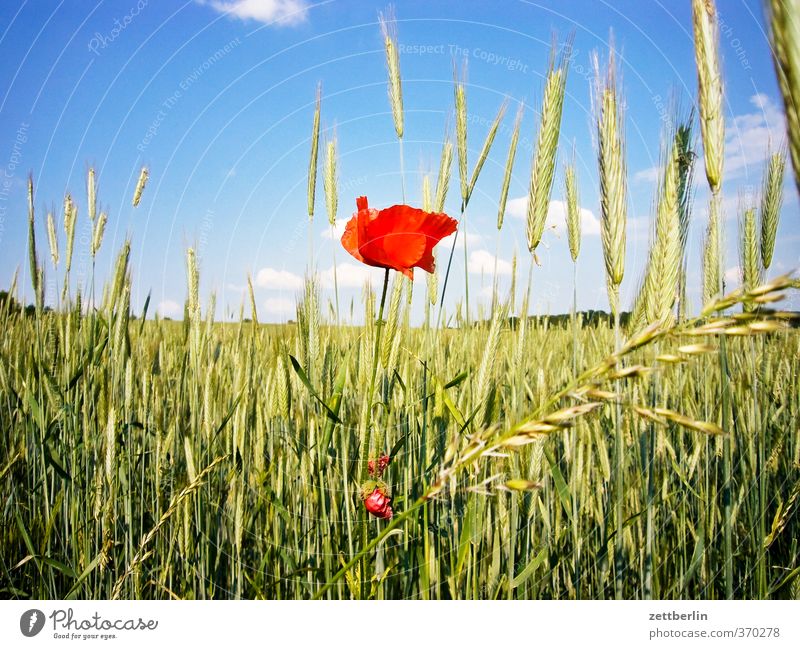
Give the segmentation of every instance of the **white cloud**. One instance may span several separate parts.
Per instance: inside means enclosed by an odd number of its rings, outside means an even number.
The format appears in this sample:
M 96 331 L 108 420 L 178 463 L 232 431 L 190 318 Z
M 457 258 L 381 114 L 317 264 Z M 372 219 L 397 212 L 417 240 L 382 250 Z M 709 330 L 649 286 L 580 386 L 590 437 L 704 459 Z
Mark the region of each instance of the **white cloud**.
M 466 237 L 464 231 L 459 231 L 456 241 L 456 248 L 463 250 L 465 241 L 468 248 L 475 246 L 483 241 L 483 236 L 477 233 L 466 231 Z M 453 245 L 453 240 L 456 236 L 456 232 L 442 239 L 436 248 L 437 254 L 442 255 L 444 250 L 449 252 Z
M 346 225 L 349 219 L 336 219 L 332 233 L 330 225 L 326 226 L 325 228 L 321 233 L 322 238 L 330 240 L 340 240 L 345 231 Z
M 268 298 L 264 303 L 264 307 L 267 313 L 282 317 L 293 317 L 296 313 L 296 304 L 294 300 L 286 298 Z
M 363 265 L 347 263 L 342 263 L 336 265 L 336 274 L 334 279 L 334 266 L 320 272 L 319 275 L 320 285 L 325 289 L 334 289 L 337 282 L 339 288 L 362 288 L 367 281 L 370 281 L 373 286 L 378 285 L 383 276 L 383 270 Z
M 726 129 L 726 156 L 724 164 L 724 172 L 726 177 L 748 172 L 748 167 L 758 165 L 767 159 L 769 145 L 775 148 L 786 138 L 786 128 L 782 110 L 765 94 L 756 94 L 748 98 L 755 111 L 735 116 Z
M 267 24 L 293 25 L 304 21 L 307 17 L 309 6 L 307 0 L 198 0 L 203 4 L 207 4 L 218 11 L 243 20 L 253 20 Z
M 550 201 L 548 213 L 546 221 L 546 227 L 552 228 L 556 233 L 560 233 L 566 230 L 566 221 L 567 207 L 564 201 L 555 201 Z M 600 221 L 591 210 L 580 207 L 581 235 L 600 235 Z
M 469 253 L 468 268 L 469 272 L 475 274 L 482 274 L 493 275 L 495 271 L 495 259 L 496 261 L 496 269 L 498 275 L 510 275 L 512 271 L 512 267 L 511 263 L 505 260 L 498 258 L 487 250 L 476 250 Z
M 285 270 L 278 270 L 266 267 L 261 269 L 257 272 L 255 284 L 260 288 L 271 290 L 295 290 L 302 289 L 303 285 L 303 280 L 300 276 Z
M 641 182 L 654 183 L 658 181 L 660 170 L 659 166 L 653 166 L 639 171 L 634 174 L 634 182 Z
M 727 283 L 731 285 L 738 286 L 741 280 L 741 272 L 740 267 L 737 265 L 727 269 L 724 273 L 724 277 Z
M 734 178 L 744 174 L 757 172 L 760 166 L 767 158 L 769 145 L 775 150 L 786 137 L 785 119 L 781 108 L 767 95 L 760 93 L 749 96 L 749 103 L 754 107 L 753 111 L 734 116 L 726 119 L 724 179 Z M 657 183 L 661 171 L 659 166 L 653 166 L 634 173 L 634 181 Z M 695 166 L 695 183 L 706 185 L 704 159 L 697 159 Z M 698 149 L 703 146 L 698 142 Z
M 566 202 L 558 200 L 551 200 L 548 207 L 548 212 L 545 223 L 545 228 L 550 229 L 559 234 L 566 229 Z M 600 235 L 600 224 L 599 220 L 592 211 L 580 206 L 581 230 L 582 235 Z M 527 219 L 527 197 L 519 197 L 507 201 L 507 213 L 513 217 Z
M 479 297 L 486 299 L 491 299 L 494 295 L 494 291 L 495 287 L 492 285 L 487 285 L 482 287 L 479 291 Z
M 158 315 L 163 318 L 164 317 L 174 318 L 182 316 L 184 312 L 184 306 L 172 300 L 166 300 L 159 302 L 156 310 Z

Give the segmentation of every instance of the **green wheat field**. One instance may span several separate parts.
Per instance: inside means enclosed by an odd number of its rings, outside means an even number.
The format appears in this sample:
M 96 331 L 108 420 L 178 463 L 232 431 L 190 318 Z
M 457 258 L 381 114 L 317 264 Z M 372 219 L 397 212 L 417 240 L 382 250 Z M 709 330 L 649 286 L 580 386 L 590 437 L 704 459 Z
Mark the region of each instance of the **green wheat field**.
M 698 84 L 697 108 L 677 113 L 663 140 L 649 256 L 635 295 L 622 296 L 627 198 L 623 102 L 612 50 L 597 57 L 591 137 L 596 141 L 604 265 L 610 312 L 529 318 L 528 303 L 537 290 L 536 255 L 552 193 L 566 196 L 569 252 L 576 264 L 580 256 L 579 182 L 568 152 L 557 147 L 571 43 L 555 48 L 541 98 L 539 126 L 530 171 L 516 151 L 520 117 L 507 153 L 505 178 L 497 199 L 500 231 L 512 174 L 530 174 L 526 254 L 515 263 L 511 295 L 496 290 L 490 308 L 470 305 L 469 278 L 455 310 L 442 310 L 453 251 L 445 245 L 437 248 L 437 273 L 412 289 L 427 292 L 424 323 L 410 325 L 411 281 L 387 268 L 384 285 L 363 290 L 363 326 L 337 324 L 338 306 L 326 303 L 311 268 L 293 320 L 284 326 L 259 323 L 253 290 L 236 323 L 213 322 L 214 300 L 201 295 L 195 250 L 186 250 L 187 295 L 183 318 L 174 322 L 131 310 L 130 242 L 122 245 L 112 276 L 79 288 L 69 278 L 77 222 L 91 223 L 90 259 L 102 246 L 107 217 L 97 209 L 95 172 L 89 171 L 85 194 L 65 197 L 63 213 L 39 214 L 33 178 L 29 182 L 29 265 L 35 304 L 23 305 L 16 282 L 0 295 L 0 592 L 4 598 L 526 599 L 800 598 L 800 339 L 797 314 L 783 305 L 798 289 L 796 276 L 770 273 L 785 179 L 800 167 L 800 54 L 788 3 L 768 2 L 776 70 L 789 125 L 785 144 L 775 143 L 759 194 L 742 202 L 738 222 L 741 281 L 724 287 L 721 265 L 724 118 L 714 2 L 693 1 Z M 443 142 L 438 173 L 423 180 L 423 210 L 442 213 L 446 195 L 460 193 L 461 223 L 500 124 L 510 118 L 503 104 L 476 159 L 468 161 L 466 87 L 457 72 L 454 82 L 454 134 Z M 309 172 L 309 219 L 318 183 L 335 217 L 337 199 L 336 142 L 318 144 L 323 98 L 318 95 Z M 389 93 L 402 172 L 403 120 L 402 79 L 394 24 L 388 15 L 383 22 Z M 361 496 L 370 460 L 386 453 L 391 459 L 384 476 L 394 516 L 382 520 L 367 513 Z M 692 259 L 686 244 L 694 174 L 711 189 L 703 258 Z M 702 308 L 687 309 L 687 265 L 702 268 Z M 149 171 L 143 168 L 132 204 L 145 194 Z M 57 285 L 55 301 L 45 299 L 45 286 Z

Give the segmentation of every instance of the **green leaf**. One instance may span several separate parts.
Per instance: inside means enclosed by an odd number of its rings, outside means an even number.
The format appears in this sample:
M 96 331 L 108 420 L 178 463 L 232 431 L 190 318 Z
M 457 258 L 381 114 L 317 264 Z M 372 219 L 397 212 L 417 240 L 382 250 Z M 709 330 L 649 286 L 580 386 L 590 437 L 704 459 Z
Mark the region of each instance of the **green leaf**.
M 41 565 L 37 559 L 37 555 L 30 537 L 19 514 L 18 507 L 15 506 L 14 511 L 15 518 L 17 525 L 26 547 L 29 553 L 33 558 L 38 570 L 41 576 Z
M 692 558 L 688 567 L 685 573 L 681 578 L 680 583 L 680 592 L 683 593 L 700 565 L 705 551 L 704 538 L 705 532 L 702 517 Z
M 557 464 L 551 451 L 545 448 L 544 453 L 550 467 L 556 489 L 563 509 L 568 518 L 572 521 L 572 510 L 571 506 L 572 498 L 565 480 Z
M 42 445 L 44 455 L 46 463 L 50 465 L 61 479 L 67 481 L 71 481 L 72 479 L 69 473 L 64 469 L 60 460 L 46 441 Z
M 224 428 L 232 417 L 242 397 L 244 392 L 242 391 L 236 398 L 233 403 L 227 414 L 218 427 L 216 431 L 216 435 L 219 435 Z
M 547 555 L 547 548 L 543 548 L 525 567 L 520 573 L 511 580 L 510 585 L 510 589 L 515 589 L 522 585 L 532 576 L 536 569 L 545 559 Z
M 463 371 L 443 386 L 445 390 L 458 385 L 466 379 L 468 375 L 468 371 Z
M 100 563 L 102 556 L 102 552 L 95 557 L 77 579 L 70 590 L 67 594 L 64 599 L 68 600 L 75 599 L 77 595 L 79 586 L 82 584 L 89 575 Z
M 342 423 L 338 416 L 322 398 L 318 394 L 311 383 L 302 367 L 295 357 L 289 354 L 289 358 L 294 369 L 301 381 L 306 387 L 310 393 L 323 407 L 326 411 L 329 417 L 335 422 L 340 424 Z
M 471 498 L 468 503 L 466 512 L 463 518 L 459 544 L 456 574 L 461 574 L 463 567 L 474 532 L 475 510 L 475 499 Z
M 504 486 L 510 490 L 519 491 L 530 491 L 540 489 L 541 484 L 524 479 L 517 478 L 506 481 Z
M 76 573 L 68 566 L 60 561 L 46 556 L 41 557 L 42 562 L 59 571 L 63 574 L 69 577 L 73 578 L 77 577 Z
M 329 401 L 328 409 L 333 413 L 335 418 L 329 417 L 326 421 L 325 429 L 323 433 L 322 444 L 318 454 L 320 458 L 326 453 L 329 446 L 336 423 L 340 423 L 338 416 L 340 411 L 344 387 L 346 381 L 349 356 L 347 354 L 342 361 L 335 381 L 333 393 Z

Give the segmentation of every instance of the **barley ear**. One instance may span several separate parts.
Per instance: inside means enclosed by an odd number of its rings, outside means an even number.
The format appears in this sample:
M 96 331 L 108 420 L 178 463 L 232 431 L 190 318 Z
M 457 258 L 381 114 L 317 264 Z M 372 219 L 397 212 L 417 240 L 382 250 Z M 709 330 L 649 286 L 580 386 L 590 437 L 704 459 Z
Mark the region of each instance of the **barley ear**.
M 28 209 L 28 242 L 29 264 L 32 285 L 36 299 L 37 308 L 41 309 L 43 305 L 41 302 L 42 290 L 40 283 L 41 277 L 37 252 L 36 248 L 35 227 L 34 196 L 33 177 L 29 175 L 27 185 Z
M 497 229 L 501 230 L 503 224 L 509 190 L 519 137 L 521 123 L 524 112 L 524 102 L 520 102 L 514 124 L 514 127 L 505 164 L 504 173 L 498 205 L 497 224 Z
M 426 283 L 428 299 L 428 304 L 435 305 L 438 291 L 438 286 L 436 265 L 434 260 L 434 270 L 426 275 Z M 433 212 L 433 199 L 431 195 L 431 189 L 430 176 L 426 173 L 423 177 L 422 190 L 422 209 L 427 212 Z M 436 252 L 433 251 L 434 259 L 436 259 Z
M 433 208 L 435 212 L 439 213 L 443 212 L 450 181 L 451 175 L 453 151 L 453 144 L 449 137 L 446 137 L 443 143 L 438 174 Z
M 255 328 L 258 326 L 258 319 L 256 303 L 253 286 L 252 279 L 249 272 L 247 276 L 247 280 L 248 294 L 251 308 L 251 312 L 252 322 Z
M 97 196 L 96 177 L 94 168 L 89 168 L 87 176 L 87 200 L 89 217 L 92 222 L 94 222 L 97 215 Z
M 772 54 L 779 86 L 783 97 L 791 157 L 798 191 L 800 191 L 800 0 L 767 0 L 772 44 Z
M 703 248 L 703 301 L 704 305 L 712 302 L 720 292 L 721 285 L 720 266 L 721 242 L 720 213 L 721 209 L 720 198 L 713 195 L 709 203 L 709 218 Z
M 781 147 L 778 151 L 770 154 L 762 186 L 761 205 L 761 235 L 760 246 L 762 267 L 766 270 L 770 267 L 773 257 L 781 208 L 783 200 L 783 186 L 786 163 L 786 147 Z
M 402 92 L 396 22 L 393 6 L 390 5 L 385 14 L 380 12 L 379 18 L 386 56 L 389 84 L 388 91 L 397 138 L 402 139 L 404 131 L 404 120 Z
M 313 220 L 315 204 L 316 183 L 319 139 L 320 127 L 321 103 L 321 84 L 318 84 L 316 93 L 315 108 L 312 131 L 311 146 L 308 175 L 307 202 L 309 221 Z
M 132 203 L 133 207 L 138 207 L 144 190 L 149 177 L 149 169 L 144 165 L 141 169 L 135 190 L 133 199 Z
M 337 139 L 335 134 L 327 141 L 326 148 L 326 155 L 324 163 L 323 184 L 328 220 L 331 226 L 335 225 L 336 218 L 338 210 L 337 145 Z
M 573 145 L 573 152 L 571 161 L 565 165 L 564 171 L 566 214 L 566 220 L 568 240 L 569 247 L 572 260 L 576 262 L 580 252 L 581 236 L 581 228 L 579 198 L 576 172 L 575 155 L 575 150 Z
M 55 221 L 54 216 L 52 211 L 48 211 L 47 216 L 47 231 L 50 254 L 53 266 L 57 267 L 59 259 L 58 239 L 57 238 Z
M 527 209 L 526 232 L 529 250 L 534 253 L 541 240 L 547 216 L 555 173 L 557 148 L 560 131 L 567 76 L 569 56 L 571 49 L 572 35 L 557 60 L 555 45 L 551 53 L 550 65 L 545 84 L 537 142 L 531 168 Z
M 66 238 L 66 245 L 65 264 L 67 274 L 71 269 L 71 265 L 73 253 L 75 236 L 75 227 L 77 220 L 77 208 L 72 201 L 71 196 L 67 193 L 64 203 L 64 226 Z
M 679 199 L 680 149 L 673 133 L 665 143 L 667 150 L 663 155 L 664 163 L 661 180 L 659 184 L 656 213 L 656 231 L 651 256 L 649 300 L 646 305 L 648 323 L 659 321 L 666 322 L 670 315 L 678 294 L 681 261 L 680 206 Z
M 698 93 L 701 131 L 704 148 L 706 174 L 709 185 L 713 193 L 718 193 L 721 187 L 723 172 L 725 124 L 723 110 L 723 88 L 719 52 L 719 29 L 715 0 L 692 0 L 692 5 L 696 66 L 698 75 Z
M 483 166 L 487 158 L 501 123 L 502 123 L 508 103 L 507 99 L 502 103 L 485 139 L 477 160 L 472 172 L 468 185 L 465 206 L 466 207 L 473 192 Z
M 595 83 L 593 104 L 596 126 L 597 149 L 600 183 L 601 239 L 609 292 L 609 301 L 615 314 L 619 298 L 619 289 L 624 273 L 625 249 L 625 236 L 627 216 L 627 195 L 624 136 L 624 112 L 618 96 L 617 77 L 614 52 L 612 44 L 607 70 L 601 74 L 598 56 L 594 53 Z
M 462 203 L 462 209 L 466 205 L 468 194 L 467 146 L 467 109 L 465 83 L 466 71 L 466 61 L 461 72 L 460 79 L 456 70 L 454 70 L 454 91 L 455 111 L 456 133 L 456 145 L 458 157 L 458 165 Z
M 739 216 L 739 250 L 742 287 L 748 292 L 761 284 L 761 270 L 759 254 L 759 244 L 757 222 L 757 210 L 751 196 L 744 195 L 740 197 Z M 753 305 L 745 302 L 745 310 L 751 310 Z
M 90 251 L 93 258 L 95 257 L 101 246 L 107 220 L 107 213 L 101 212 L 95 224 L 92 237 Z

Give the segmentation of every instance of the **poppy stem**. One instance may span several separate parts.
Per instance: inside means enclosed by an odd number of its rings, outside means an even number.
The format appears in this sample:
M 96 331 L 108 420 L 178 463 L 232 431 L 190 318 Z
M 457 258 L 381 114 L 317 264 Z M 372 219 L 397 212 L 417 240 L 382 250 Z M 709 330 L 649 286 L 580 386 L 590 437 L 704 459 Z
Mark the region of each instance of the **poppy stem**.
M 386 267 L 376 327 L 376 332 L 374 344 L 371 375 L 370 385 L 367 397 L 370 409 L 372 399 L 374 395 L 380 349 L 381 336 L 383 327 L 383 317 L 389 279 L 389 273 L 390 269 Z M 369 424 L 367 421 L 365 435 L 365 446 L 363 450 L 364 456 L 362 478 L 366 478 L 368 467 L 370 440 Z
M 366 396 L 367 404 L 367 415 L 363 420 L 363 444 L 360 450 L 361 456 L 361 480 L 362 484 L 368 477 L 371 439 L 371 431 L 369 419 L 375 388 L 382 330 L 383 326 L 383 316 L 389 280 L 389 268 L 386 267 L 376 327 L 376 331 L 374 344 L 370 385 Z M 365 553 L 363 552 L 352 559 L 353 564 L 361 557 L 361 597 L 365 597 L 366 571 L 366 560 Z M 362 546 L 371 547 L 367 544 L 368 536 L 367 519 L 363 520 L 361 531 L 362 537 Z

